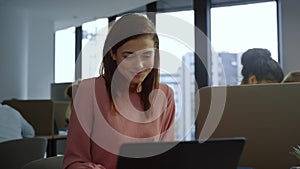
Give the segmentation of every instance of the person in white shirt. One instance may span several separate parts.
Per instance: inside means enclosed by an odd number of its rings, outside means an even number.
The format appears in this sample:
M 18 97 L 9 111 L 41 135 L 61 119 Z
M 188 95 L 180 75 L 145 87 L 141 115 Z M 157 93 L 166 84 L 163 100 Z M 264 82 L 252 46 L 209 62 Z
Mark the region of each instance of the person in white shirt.
M 34 137 L 35 133 L 34 129 L 31 124 L 28 123 L 18 111 L 9 106 L 0 104 L 0 142 L 2 142 L 16 139 L 20 139 L 26 137 Z

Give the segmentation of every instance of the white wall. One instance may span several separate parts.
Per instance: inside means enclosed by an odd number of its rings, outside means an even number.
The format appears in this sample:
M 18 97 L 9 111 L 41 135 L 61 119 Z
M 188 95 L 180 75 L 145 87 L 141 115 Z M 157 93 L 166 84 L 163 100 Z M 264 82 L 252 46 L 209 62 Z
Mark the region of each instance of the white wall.
M 29 56 L 28 63 L 28 99 L 50 99 L 50 85 L 54 80 L 54 23 L 51 21 L 44 18 L 40 18 L 37 16 L 30 15 L 29 20 L 29 30 L 28 32 L 29 36 L 28 47 L 28 58 Z
M 1 24 L 0 29 L 0 38 L 1 36 L 0 45 L 0 78 L 1 76 L 0 85 L 0 101 L 10 98 L 27 98 L 27 52 L 28 30 L 28 20 L 27 13 L 18 9 L 5 7 L 0 7 L 0 20 Z
M 281 4 L 280 8 L 281 12 L 281 26 L 280 24 L 282 31 L 282 58 L 283 56 L 282 62 L 284 73 L 286 74 L 290 71 L 296 70 L 300 70 L 300 22 L 299 18 L 300 14 L 300 1 L 298 0 L 281 0 Z
M 1 53 L 0 60 L 0 74 L 1 78 L 0 83 L 0 102 L 6 99 L 16 98 L 23 99 L 43 99 L 50 98 L 50 83 L 53 82 L 53 76 L 54 34 L 54 25 L 52 21 L 48 21 L 42 18 L 35 17 L 31 15 L 26 11 L 20 9 L 2 6 L 0 9 L 0 20 L 1 24 L 0 29 L 0 49 Z

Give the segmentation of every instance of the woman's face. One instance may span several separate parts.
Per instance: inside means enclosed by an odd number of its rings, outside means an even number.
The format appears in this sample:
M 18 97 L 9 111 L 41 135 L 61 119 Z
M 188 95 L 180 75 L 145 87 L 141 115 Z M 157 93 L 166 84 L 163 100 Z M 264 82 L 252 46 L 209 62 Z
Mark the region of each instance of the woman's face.
M 144 35 L 146 36 L 141 36 L 135 39 L 130 40 L 117 49 L 116 53 L 111 52 L 111 54 L 113 58 L 116 62 L 118 66 L 118 70 L 125 78 L 131 82 L 131 84 L 138 85 L 142 83 L 143 81 L 151 71 L 154 65 L 155 51 L 154 46 L 154 42 L 152 38 L 152 36 Z

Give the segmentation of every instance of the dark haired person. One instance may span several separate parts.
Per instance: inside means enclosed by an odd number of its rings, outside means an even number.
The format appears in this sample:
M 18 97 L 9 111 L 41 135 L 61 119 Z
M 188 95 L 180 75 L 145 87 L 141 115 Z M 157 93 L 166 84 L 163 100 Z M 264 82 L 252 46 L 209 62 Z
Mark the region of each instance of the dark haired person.
M 280 66 L 276 61 L 272 59 L 270 51 L 266 49 L 260 48 L 254 48 L 248 50 L 244 53 L 242 55 L 241 62 L 243 66 L 242 71 L 243 79 L 241 83 L 242 84 L 253 84 L 272 83 L 280 83 L 283 79 L 284 75 L 282 70 Z
M 100 76 L 82 81 L 78 87 L 76 95 L 73 99 L 73 106 L 68 131 L 67 145 L 64 157 L 64 169 L 76 169 L 80 168 L 91 169 L 115 169 L 116 165 L 118 152 L 121 144 L 126 142 L 157 141 L 170 141 L 174 140 L 174 121 L 175 109 L 174 94 L 172 90 L 169 86 L 159 83 L 159 40 L 153 24 L 149 19 L 142 15 L 136 14 L 126 14 L 114 23 L 109 32 L 106 39 L 103 50 L 103 57 Z

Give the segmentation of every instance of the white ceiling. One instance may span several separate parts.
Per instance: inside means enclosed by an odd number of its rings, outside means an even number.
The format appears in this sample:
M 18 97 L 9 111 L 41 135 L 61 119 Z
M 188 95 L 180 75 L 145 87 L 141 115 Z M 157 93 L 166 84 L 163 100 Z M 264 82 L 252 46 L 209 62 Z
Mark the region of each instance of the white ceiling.
M 53 20 L 55 26 L 55 30 L 57 30 L 68 27 L 73 26 L 78 26 L 84 22 L 93 20 L 98 18 L 111 16 L 134 9 L 149 3 L 156 1 L 157 0 L 94 0 L 0 0 L 0 6 L 9 7 L 19 8 L 26 11 L 31 15 L 35 15 L 46 19 Z
M 193 0 L 0 0 L 0 7 L 14 7 L 22 9 L 26 11 L 31 15 L 42 17 L 48 19 L 53 20 L 55 26 L 55 30 L 66 28 L 72 26 L 78 26 L 85 22 L 94 20 L 98 18 L 108 17 L 136 9 L 152 2 L 157 1 L 157 7 L 158 11 L 165 11 L 177 9 L 192 9 Z M 211 5 L 215 6 L 227 4 L 233 4 L 252 3 L 268 1 L 275 1 L 273 0 L 211 0 Z

